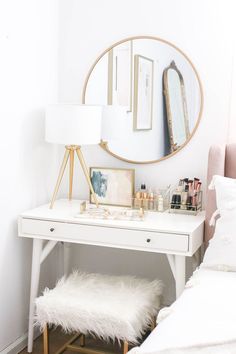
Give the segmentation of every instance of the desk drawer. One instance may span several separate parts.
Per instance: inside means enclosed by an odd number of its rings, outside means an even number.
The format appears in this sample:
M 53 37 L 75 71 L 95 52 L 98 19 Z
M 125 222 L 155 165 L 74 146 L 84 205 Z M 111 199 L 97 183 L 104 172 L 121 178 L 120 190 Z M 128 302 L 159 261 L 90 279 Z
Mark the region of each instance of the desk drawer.
M 156 232 L 107 227 L 78 224 L 55 222 L 22 218 L 21 228 L 22 236 L 33 235 L 39 235 L 46 239 L 54 239 L 60 241 L 65 241 L 86 244 L 133 249 L 147 250 L 159 252 L 158 250 L 162 251 L 166 250 L 182 252 L 188 252 L 189 236 L 187 235 Z

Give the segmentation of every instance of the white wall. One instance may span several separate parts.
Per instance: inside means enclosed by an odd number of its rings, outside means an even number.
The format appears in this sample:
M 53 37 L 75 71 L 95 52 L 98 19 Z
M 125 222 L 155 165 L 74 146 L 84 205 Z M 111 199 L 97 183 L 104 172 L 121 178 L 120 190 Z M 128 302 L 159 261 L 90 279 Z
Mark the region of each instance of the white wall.
M 51 180 L 55 178 L 54 174 L 55 166 L 52 161 L 57 161 L 57 150 L 44 142 L 44 109 L 47 102 L 55 101 L 57 96 L 57 50 L 58 22 L 57 1 L 39 0 L 5 0 L 0 2 L 0 129 L 1 159 L 0 188 L 0 209 L 1 213 L 0 236 L 0 352 L 7 353 L 17 353 L 11 350 L 11 344 L 18 340 L 20 346 L 22 337 L 27 330 L 29 297 L 29 290 L 32 244 L 30 240 L 21 239 L 17 237 L 17 217 L 20 212 L 33 207 L 48 200 L 52 188 Z M 51 271 L 46 273 L 43 268 L 41 287 L 46 283 L 50 284 L 55 280 L 56 272 L 54 265 L 56 257 L 52 257 L 47 265 Z
M 201 123 L 194 137 L 186 147 L 173 157 L 157 164 L 147 165 L 130 165 L 115 159 L 96 146 L 84 149 L 86 160 L 90 166 L 131 167 L 136 168 L 136 186 L 143 182 L 152 187 L 163 187 L 170 183 L 175 184 L 180 177 L 195 176 L 201 177 L 205 185 L 206 177 L 207 157 L 209 146 L 214 143 L 221 143 L 227 140 L 230 106 L 233 45 L 234 36 L 233 21 L 230 14 L 235 13 L 235 5 L 233 0 L 226 1 L 220 0 L 216 1 L 208 0 L 202 1 L 174 0 L 128 0 L 113 1 L 105 0 L 88 0 L 84 2 L 73 0 L 61 0 L 60 19 L 59 96 L 61 101 L 81 102 L 83 84 L 89 68 L 101 52 L 118 40 L 131 36 L 140 35 L 154 35 L 165 39 L 173 43 L 184 51 L 193 62 L 197 69 L 202 81 L 205 102 Z M 146 276 L 162 278 L 166 283 L 165 296 L 166 303 L 173 298 L 173 279 L 164 256 L 157 257 L 156 255 L 117 250 L 111 250 L 83 246 L 74 248 L 74 260 L 84 269 L 116 273 L 128 273 Z M 88 189 L 81 173 L 79 171 L 80 184 L 75 195 L 84 198 L 88 198 Z
M 0 352 L 9 353 L 10 344 L 21 338 L 27 329 L 31 256 L 32 241 L 17 238 L 17 215 L 22 211 L 44 202 L 49 199 L 56 175 L 60 156 L 56 148 L 44 143 L 44 126 L 43 111 L 46 104 L 57 100 L 57 6 L 60 2 L 59 96 L 61 101 L 81 102 L 83 82 L 91 65 L 99 54 L 114 42 L 126 37 L 138 35 L 152 35 L 164 38 L 177 45 L 191 58 L 199 73 L 203 84 L 205 104 L 202 120 L 198 130 L 191 142 L 175 156 L 157 164 L 143 166 L 135 164 L 137 187 L 143 181 L 148 185 L 162 187 L 169 183 L 175 183 L 180 177 L 199 176 L 205 183 L 208 147 L 213 143 L 225 142 L 227 138 L 231 141 L 236 141 L 235 106 L 234 92 L 236 76 L 231 83 L 233 58 L 235 28 L 233 28 L 234 0 L 207 0 L 201 1 L 177 0 L 128 0 L 113 1 L 105 0 L 89 0 L 85 1 L 71 0 L 2 0 L 0 6 L 0 140 L 1 144 L 0 203 L 1 216 L 0 231 Z M 166 284 L 166 303 L 173 298 L 173 280 L 165 256 L 125 251 L 82 246 L 73 248 L 73 261 L 85 269 L 115 273 L 127 273 L 162 278 Z M 90 166 L 129 167 L 131 166 L 113 158 L 98 147 L 90 147 L 85 150 L 85 156 Z M 57 274 L 55 258 L 57 258 L 57 249 L 43 269 L 41 286 L 53 284 Z M 77 169 L 75 197 L 88 198 L 88 189 L 82 173 Z M 64 181 L 64 195 L 67 189 Z

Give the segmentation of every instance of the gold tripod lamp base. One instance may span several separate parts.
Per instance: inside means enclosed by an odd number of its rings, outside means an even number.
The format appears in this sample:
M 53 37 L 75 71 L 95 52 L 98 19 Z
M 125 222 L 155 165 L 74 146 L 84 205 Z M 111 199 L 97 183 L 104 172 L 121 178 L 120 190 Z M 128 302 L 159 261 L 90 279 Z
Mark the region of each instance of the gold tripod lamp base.
M 85 162 L 81 149 L 81 147 L 77 145 L 68 145 L 66 146 L 65 147 L 65 152 L 62 164 L 60 169 L 59 174 L 54 191 L 52 199 L 50 205 L 50 209 L 52 209 L 62 180 L 68 160 L 70 160 L 69 165 L 69 200 L 73 199 L 72 198 L 73 181 L 74 165 L 74 158 L 75 152 L 77 155 L 79 160 L 92 195 L 95 203 L 98 208 L 98 201 L 91 182 L 88 169 Z

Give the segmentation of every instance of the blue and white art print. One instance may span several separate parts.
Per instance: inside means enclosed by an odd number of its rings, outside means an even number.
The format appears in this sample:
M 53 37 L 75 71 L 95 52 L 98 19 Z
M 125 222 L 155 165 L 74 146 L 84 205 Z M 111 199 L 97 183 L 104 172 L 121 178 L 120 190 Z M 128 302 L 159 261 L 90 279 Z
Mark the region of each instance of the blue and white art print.
M 95 194 L 99 197 L 105 198 L 107 193 L 108 175 L 104 174 L 100 171 L 93 171 L 91 178 L 91 180 L 94 190 Z
M 130 207 L 132 204 L 132 200 L 134 185 L 134 169 L 119 169 L 103 168 L 99 168 L 91 167 L 90 170 L 90 174 L 91 182 L 98 200 L 99 205 L 100 204 L 114 205 L 121 206 L 125 206 Z M 92 195 L 90 197 L 91 202 L 94 203 Z

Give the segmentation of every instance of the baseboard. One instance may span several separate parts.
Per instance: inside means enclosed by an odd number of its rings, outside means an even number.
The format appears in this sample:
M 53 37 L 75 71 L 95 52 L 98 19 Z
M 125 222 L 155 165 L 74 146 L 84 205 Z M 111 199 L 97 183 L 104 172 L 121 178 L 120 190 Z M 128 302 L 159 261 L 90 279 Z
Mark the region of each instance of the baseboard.
M 28 336 L 28 334 L 26 333 L 20 337 L 12 343 L 6 348 L 2 351 L 1 350 L 0 354 L 17 354 L 25 348 L 26 348 L 27 344 Z M 40 331 L 36 329 L 35 330 L 34 339 L 38 337 L 40 335 Z

